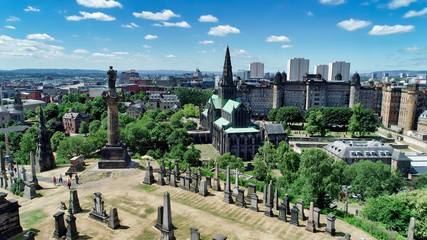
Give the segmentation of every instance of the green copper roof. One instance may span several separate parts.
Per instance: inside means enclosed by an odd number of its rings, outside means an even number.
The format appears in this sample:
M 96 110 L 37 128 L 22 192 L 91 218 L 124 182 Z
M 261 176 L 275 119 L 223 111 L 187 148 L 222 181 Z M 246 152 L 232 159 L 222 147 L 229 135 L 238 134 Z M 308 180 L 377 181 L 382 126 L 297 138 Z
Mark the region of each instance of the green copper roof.
M 230 133 L 259 133 L 259 130 L 258 130 L 254 128 L 249 127 L 247 128 L 229 128 L 225 130 L 225 132 Z
M 222 118 L 217 119 L 214 123 L 215 124 L 221 128 L 224 126 L 229 124 L 230 122 L 225 119 L 221 117 Z
M 220 109 L 221 107 L 218 95 L 212 95 L 211 100 L 213 104 L 215 109 Z
M 208 114 L 208 109 L 206 109 L 201 113 L 205 116 L 209 115 Z
M 237 108 L 240 104 L 239 102 L 232 100 L 228 100 L 226 104 L 224 105 L 223 110 L 229 113 L 232 113 L 233 109 Z

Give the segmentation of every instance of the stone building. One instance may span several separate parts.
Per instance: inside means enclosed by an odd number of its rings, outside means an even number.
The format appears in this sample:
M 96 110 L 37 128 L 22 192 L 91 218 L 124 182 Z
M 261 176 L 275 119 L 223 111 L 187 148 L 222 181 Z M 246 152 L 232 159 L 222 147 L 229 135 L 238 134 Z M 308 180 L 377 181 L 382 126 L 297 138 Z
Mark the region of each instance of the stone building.
M 425 110 L 419 117 L 418 119 L 417 130 L 419 132 L 423 134 L 427 134 L 427 110 Z
M 86 113 L 80 113 L 74 112 L 74 108 L 71 108 L 68 113 L 64 114 L 62 118 L 63 126 L 64 126 L 64 130 L 66 134 L 74 134 L 79 133 L 80 126 L 83 121 L 87 123 L 89 126 L 89 115 Z
M 177 109 L 181 108 L 181 103 L 177 96 L 175 95 L 164 95 L 156 93 L 157 94 L 150 94 L 149 99 L 150 108 L 153 109 L 159 109 L 163 110 L 170 109 Z
M 204 129 L 208 129 L 212 135 L 212 144 L 217 151 L 221 154 L 228 152 L 245 160 L 251 160 L 259 148 L 263 143 L 263 136 L 259 126 L 250 120 L 251 110 L 248 100 L 248 95 L 238 99 L 238 91 L 244 94 L 247 89 L 247 85 L 241 84 L 239 89 L 233 81 L 231 62 L 229 48 L 227 47 L 221 84 L 218 90 L 218 95 L 214 95 L 207 101 L 207 109 L 200 114 L 200 121 Z M 286 137 L 282 126 L 281 133 Z
M 392 86 L 390 84 L 386 84 L 383 88 L 382 93 L 382 103 L 381 112 L 382 122 L 385 127 L 389 127 L 392 125 L 396 125 L 398 124 L 398 120 L 400 107 L 401 93 L 402 87 Z
M 127 107 L 126 112 L 129 116 L 133 116 L 133 117 L 137 118 L 146 111 L 146 108 L 144 102 L 141 100 L 137 100 L 132 102 L 131 102 L 129 106 Z
M 380 142 L 376 141 L 336 141 L 323 147 L 328 155 L 332 156 L 336 159 L 342 160 L 349 164 L 357 163 L 361 160 L 369 160 L 373 162 L 382 161 L 383 163 L 391 166 L 391 168 L 396 168 L 400 170 L 405 177 L 409 173 L 411 164 L 411 160 L 402 152 L 397 150 L 390 146 Z

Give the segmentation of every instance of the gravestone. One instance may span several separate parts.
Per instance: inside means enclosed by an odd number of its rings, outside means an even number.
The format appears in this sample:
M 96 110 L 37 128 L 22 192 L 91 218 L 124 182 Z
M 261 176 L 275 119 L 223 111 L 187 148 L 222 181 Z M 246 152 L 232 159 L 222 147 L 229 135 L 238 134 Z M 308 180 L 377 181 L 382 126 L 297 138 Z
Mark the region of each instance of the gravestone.
M 157 185 L 164 186 L 165 184 L 164 175 L 162 171 L 160 169 L 158 173 Z
M 257 212 L 259 211 L 258 204 L 258 197 L 256 193 L 255 193 L 251 195 L 251 200 L 250 198 L 251 204 L 250 210 Z
M 181 189 L 185 189 L 185 181 L 184 177 L 180 177 L 180 182 L 179 186 Z
M 150 166 L 150 162 L 149 160 L 146 168 L 145 171 L 145 176 L 143 182 L 143 184 L 151 185 L 152 184 L 155 182 L 153 173 L 153 169 L 151 165 Z
M 177 187 L 176 180 L 175 171 L 173 170 L 170 171 L 170 176 L 169 185 L 173 187 Z
M 24 240 L 35 240 L 36 232 L 30 230 L 29 232 L 28 230 L 24 236 Z
M 314 214 L 314 204 L 315 203 L 311 202 L 310 203 L 309 217 L 306 225 L 306 230 L 311 232 L 315 232 Z
M 36 170 L 38 173 L 42 172 L 56 168 L 56 165 L 54 156 L 52 151 L 50 139 L 46 127 L 43 114 L 43 110 L 44 109 L 40 108 L 39 113 L 39 132 L 37 140 L 36 160 L 35 162 Z
M 414 234 L 415 218 L 413 217 L 410 218 L 410 223 L 408 229 L 407 240 L 413 240 L 414 238 Z
M 344 203 L 344 210 L 347 214 L 348 212 L 348 200 L 346 199 Z
M 78 234 L 76 224 L 76 219 L 73 214 L 73 212 L 70 208 L 68 211 L 68 215 L 66 219 L 67 225 L 67 229 L 66 234 L 67 240 L 74 240 L 78 239 Z
M 315 228 L 319 228 L 320 226 L 320 209 L 316 207 L 314 209 L 314 220 Z
M 287 222 L 287 216 L 286 218 L 287 210 L 286 206 L 283 201 L 282 203 L 279 207 L 279 214 L 278 219 L 282 221 Z
M 201 181 L 202 177 L 202 175 L 200 165 L 197 170 L 197 173 L 196 173 L 198 177 L 198 181 Z
M 174 231 L 176 228 L 172 223 L 171 210 L 170 199 L 170 195 L 167 191 L 164 195 L 164 202 L 163 209 L 162 224 L 160 229 L 161 233 L 161 239 L 168 240 L 175 240 Z
M 221 191 L 220 181 L 219 174 L 219 168 L 218 163 L 215 163 L 215 173 L 213 185 L 213 189 L 216 191 Z
M 58 212 L 53 215 L 55 222 L 55 229 L 53 234 L 53 238 L 61 238 L 66 235 L 67 231 L 66 226 L 65 228 L 64 217 L 64 212 Z
M 327 225 L 325 230 L 326 234 L 333 236 L 335 236 L 335 222 L 336 216 L 332 214 L 328 214 L 326 220 L 327 218 Z
M 19 213 L 19 208 L 21 207 L 15 199 L 6 200 L 7 193 L 0 192 L 0 223 L 1 221 L 0 228 L 0 239 L 8 239 L 22 232 L 22 227 L 20 226 Z
M 224 189 L 224 197 L 223 201 L 229 204 L 233 204 L 234 202 L 232 198 L 232 193 L 230 189 L 230 168 L 231 167 L 227 166 L 226 181 Z
M 94 192 L 94 207 L 93 209 L 89 214 L 90 217 L 101 222 L 107 222 L 108 218 L 109 218 L 104 209 L 104 201 L 102 201 L 101 193 L 100 192 L 96 192 L 95 194 Z
M 191 182 L 190 189 L 191 192 L 198 193 L 198 182 L 199 178 L 197 174 L 193 174 Z
M 267 201 L 266 202 L 267 196 L 267 185 L 264 185 L 263 198 L 263 204 L 265 205 Z
M 211 188 L 212 188 L 212 185 L 211 176 L 206 176 L 206 182 L 208 187 Z
M 62 210 L 66 210 L 67 208 L 66 209 L 66 204 L 64 202 L 60 202 L 60 208 L 58 209 Z
M 235 205 L 243 208 L 246 208 L 246 202 L 244 198 L 244 191 L 246 190 L 239 188 L 238 189 L 238 193 L 236 199 Z
M 81 212 L 82 210 L 79 203 L 79 197 L 78 199 L 77 189 L 72 189 L 71 191 L 70 189 L 70 194 L 69 207 L 72 211 L 74 215 L 75 214 Z
M 158 206 L 157 216 L 157 220 L 155 226 L 154 226 L 156 229 L 160 230 L 162 225 L 163 211 L 163 206 Z
M 35 184 L 31 182 L 27 182 L 25 183 L 24 192 L 24 197 L 31 200 L 32 199 L 37 197 L 35 186 Z
M 166 175 L 166 171 L 165 164 L 163 159 L 161 159 L 160 167 L 160 171 L 162 174 L 164 178 Z
M 299 213 L 298 215 L 299 210 L 297 206 L 295 204 L 294 206 L 291 210 L 291 217 L 290 224 L 297 226 L 299 226 Z
M 252 183 L 248 183 L 248 192 L 246 197 L 247 198 L 245 199 L 250 201 L 251 197 L 252 194 L 256 194 L 256 184 Z
M 288 194 L 285 194 L 284 198 L 283 196 L 283 203 L 286 207 L 286 211 L 287 215 L 291 215 L 290 206 L 290 198 Z
M 120 227 L 120 221 L 118 217 L 118 213 L 116 208 L 114 207 L 113 206 L 110 210 L 110 215 L 108 221 L 108 227 L 112 229 L 118 229 L 116 228 Z
M 213 240 L 227 240 L 227 237 L 221 234 L 219 234 L 215 235 L 212 239 Z
M 199 233 L 197 228 L 192 227 L 190 228 L 191 232 L 191 235 L 190 240 L 200 240 L 200 233 Z
M 273 217 L 274 215 L 272 210 L 273 208 L 273 190 L 272 181 L 270 181 L 267 192 L 266 205 L 265 203 L 266 209 L 264 215 L 266 216 Z
M 199 194 L 206 197 L 207 196 L 209 195 L 208 188 L 206 180 L 201 180 L 200 185 Z
M 233 197 L 237 197 L 238 193 L 239 186 L 238 183 L 238 170 L 236 167 L 235 174 L 235 186 L 234 186 L 232 195 Z
M 174 163 L 175 163 L 174 169 L 175 175 L 177 180 L 180 180 L 180 176 L 179 161 L 177 160 L 176 159 Z
M 301 199 L 297 199 L 296 204 L 298 208 L 299 212 L 299 219 L 303 221 L 305 220 L 304 211 L 304 206 L 303 208 L 304 201 Z
M 39 190 L 43 188 L 39 185 L 38 180 L 36 176 L 36 167 L 34 155 L 32 151 L 30 153 L 31 169 L 32 176 L 30 182 L 33 182 L 35 186 L 36 190 Z
M 24 182 L 27 181 L 26 172 L 27 170 L 23 167 L 21 167 L 20 174 L 21 172 L 21 177 Z
M 275 210 L 279 210 L 278 197 L 278 190 L 276 187 L 274 194 L 274 198 L 273 207 Z

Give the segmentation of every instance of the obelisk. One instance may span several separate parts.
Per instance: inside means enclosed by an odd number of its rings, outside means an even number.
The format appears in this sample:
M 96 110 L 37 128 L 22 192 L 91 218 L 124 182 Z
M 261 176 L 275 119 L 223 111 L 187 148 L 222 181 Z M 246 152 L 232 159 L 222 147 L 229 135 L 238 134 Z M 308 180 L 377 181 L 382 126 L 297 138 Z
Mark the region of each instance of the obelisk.
M 46 128 L 43 114 L 43 110 L 44 109 L 40 108 L 39 115 L 39 124 L 40 122 L 37 146 L 35 162 L 36 166 L 36 170 L 38 173 L 42 172 L 56 168 L 56 165 L 54 156 L 52 151 L 50 139 Z
M 126 168 L 130 162 L 130 157 L 127 151 L 127 146 L 120 141 L 119 115 L 118 108 L 118 102 L 120 101 L 120 97 L 117 94 L 115 84 L 116 82 L 117 72 L 111 65 L 109 71 L 107 72 L 108 80 L 108 92 L 103 92 L 103 99 L 107 104 L 107 122 L 108 138 L 108 142 L 105 147 L 101 148 L 101 159 L 98 163 L 99 169 L 105 169 Z

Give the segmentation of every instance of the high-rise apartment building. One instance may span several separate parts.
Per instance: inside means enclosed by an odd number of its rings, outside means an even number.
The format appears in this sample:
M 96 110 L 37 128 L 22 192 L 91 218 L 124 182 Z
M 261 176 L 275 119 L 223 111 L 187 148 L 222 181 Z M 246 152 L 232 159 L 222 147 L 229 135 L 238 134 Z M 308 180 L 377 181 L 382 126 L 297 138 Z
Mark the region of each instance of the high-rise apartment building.
M 309 59 L 299 58 L 288 59 L 287 73 L 288 71 L 288 79 L 291 81 L 302 81 L 305 74 L 309 72 Z
M 254 62 L 249 64 L 250 74 L 250 78 L 264 78 L 264 64 L 260 62 Z
M 237 76 L 238 76 L 243 80 L 249 80 L 250 78 L 250 71 L 246 70 L 238 70 L 237 72 Z
M 314 70 L 314 74 L 319 74 L 321 75 L 323 79 L 327 79 L 328 78 L 328 74 L 329 66 L 325 64 L 322 64 L 315 66 Z
M 335 80 L 335 77 L 339 74 L 341 74 L 342 78 L 342 81 L 349 81 L 350 73 L 350 63 L 347 63 L 343 61 L 335 61 L 330 63 L 329 62 L 328 81 Z

